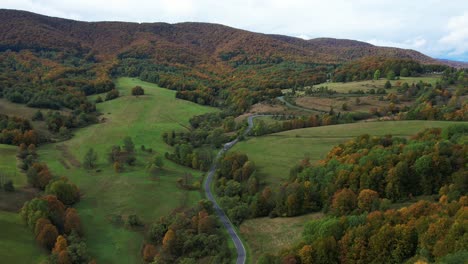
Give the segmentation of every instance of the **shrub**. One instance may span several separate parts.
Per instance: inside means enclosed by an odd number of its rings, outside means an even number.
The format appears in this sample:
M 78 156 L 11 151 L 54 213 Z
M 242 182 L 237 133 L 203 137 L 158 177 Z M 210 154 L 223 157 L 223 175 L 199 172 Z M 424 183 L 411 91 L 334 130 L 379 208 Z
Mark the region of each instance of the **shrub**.
M 15 190 L 13 183 L 11 180 L 8 180 L 5 184 L 4 182 L 3 189 L 7 192 L 14 192 Z
M 134 87 L 133 87 L 131 91 L 132 95 L 136 96 L 143 95 L 144 95 L 144 89 L 140 86 L 136 86 Z
M 118 90 L 114 89 L 112 89 L 112 90 L 106 93 L 106 94 L 105 100 L 107 101 L 112 100 L 119 97 L 119 95 L 120 95 Z

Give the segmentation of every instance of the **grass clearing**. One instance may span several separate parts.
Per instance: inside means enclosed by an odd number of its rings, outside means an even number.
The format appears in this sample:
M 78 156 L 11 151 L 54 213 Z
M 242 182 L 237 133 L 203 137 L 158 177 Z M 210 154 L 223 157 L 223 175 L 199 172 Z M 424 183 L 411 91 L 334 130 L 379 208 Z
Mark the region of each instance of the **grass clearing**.
M 259 177 L 269 185 L 276 185 L 288 178 L 290 168 L 307 155 L 313 163 L 323 158 L 333 146 L 344 142 L 355 137 L 366 133 L 371 135 L 378 136 L 389 134 L 396 136 L 408 136 L 413 135 L 425 128 L 438 127 L 443 128 L 460 122 L 434 121 L 387 121 L 383 122 L 367 122 L 299 129 L 287 131 L 259 137 L 251 138 L 245 141 L 239 142 L 232 150 L 248 154 L 250 160 L 254 161 L 259 169 Z
M 0 232 L 1 236 L 0 243 L 0 262 L 5 263 L 39 263 L 46 259 L 47 253 L 36 244 L 32 231 L 27 228 L 21 221 L 19 214 L 10 212 L 0 211 Z
M 306 108 L 312 108 L 324 111 L 330 111 L 331 107 L 333 107 L 334 111 L 343 113 L 356 112 L 361 112 L 370 113 L 371 108 L 377 109 L 383 107 L 388 107 L 391 101 L 385 100 L 379 100 L 379 96 L 374 96 L 366 95 L 361 97 L 349 97 L 347 96 L 340 98 L 314 97 L 310 96 L 298 97 L 295 101 L 298 106 Z M 414 102 L 401 102 L 394 105 L 400 108 L 411 105 Z M 347 104 L 347 109 L 343 111 L 343 104 Z M 355 103 L 357 98 L 360 100 L 359 104 Z
M 27 185 L 27 179 L 25 174 L 20 172 L 17 166 L 17 160 L 16 155 L 18 147 L 9 145 L 0 144 L 0 171 L 2 174 L 0 177 L 2 176 L 8 179 L 13 181 L 14 186 L 18 188 Z M 0 178 L 0 183 L 4 184 L 5 179 Z
M 315 85 L 313 87 L 327 87 L 332 90 L 335 90 L 337 93 L 348 94 L 349 91 L 355 91 L 360 90 L 367 91 L 373 89 L 383 88 L 387 80 L 388 79 L 382 78 L 378 80 L 369 80 L 349 82 L 344 83 L 340 82 L 328 82 Z M 390 80 L 392 87 L 391 89 L 387 89 L 387 93 L 396 92 L 396 86 L 398 86 L 398 83 L 402 84 L 406 82 L 410 85 L 413 83 L 417 83 L 421 81 L 432 84 L 434 86 L 441 76 L 433 75 L 428 76 L 414 77 L 402 77 L 398 80 Z M 283 89 L 283 93 L 291 92 L 291 89 Z M 302 91 L 296 91 L 297 95 L 302 95 L 305 93 Z
M 243 222 L 240 227 L 240 232 L 250 248 L 251 258 L 252 263 L 256 263 L 259 256 L 265 253 L 276 254 L 283 249 L 291 246 L 300 241 L 304 223 L 305 223 L 311 220 L 320 218 L 324 215 L 321 213 L 314 213 L 296 217 L 284 218 L 270 218 L 266 217 L 260 218 L 250 219 Z
M 122 96 L 117 99 L 97 104 L 98 111 L 103 113 L 104 122 L 76 130 L 72 139 L 64 142 L 41 146 L 38 151 L 41 160 L 47 163 L 54 174 L 67 176 L 79 187 L 83 195 L 77 208 L 83 223 L 90 253 L 100 263 L 141 263 L 140 251 L 144 234 L 113 225 L 110 220 L 115 215 L 137 214 L 145 223 L 149 223 L 179 207 L 192 205 L 202 197 L 202 192 L 180 190 L 175 181 L 185 173 L 191 173 L 199 180 L 202 173 L 178 165 L 166 160 L 164 169 L 160 171 L 156 177 L 149 176 L 145 169 L 146 162 L 153 156 L 140 150 L 142 143 L 147 148 L 152 148 L 155 153 L 163 154 L 172 149 L 162 141 L 162 132 L 187 129 L 189 117 L 218 110 L 175 98 L 175 91 L 161 88 L 156 85 L 131 78 L 118 78 L 115 84 Z M 135 143 L 137 162 L 134 167 L 126 167 L 123 173 L 115 173 L 112 167 L 107 161 L 107 154 L 112 145 L 122 145 L 125 136 L 130 136 Z M 89 172 L 80 167 L 80 163 L 86 151 L 92 147 L 99 154 L 98 167 L 102 172 Z M 132 87 L 141 85 L 145 90 L 145 95 L 137 97 L 129 95 Z
M 388 79 L 382 78 L 378 80 L 369 80 L 352 82 L 342 83 L 337 82 L 323 83 L 314 86 L 317 87 L 325 86 L 340 93 L 347 93 L 351 90 L 355 91 L 358 90 L 362 90 L 366 91 L 373 88 L 384 88 L 384 85 Z M 441 76 L 423 76 L 419 77 L 402 77 L 398 80 L 391 80 L 392 87 L 396 87 L 398 82 L 402 84 L 406 82 L 410 85 L 413 83 L 417 83 L 421 81 L 435 85 L 438 80 Z M 387 91 L 390 92 L 394 92 L 397 90 L 393 88 Z

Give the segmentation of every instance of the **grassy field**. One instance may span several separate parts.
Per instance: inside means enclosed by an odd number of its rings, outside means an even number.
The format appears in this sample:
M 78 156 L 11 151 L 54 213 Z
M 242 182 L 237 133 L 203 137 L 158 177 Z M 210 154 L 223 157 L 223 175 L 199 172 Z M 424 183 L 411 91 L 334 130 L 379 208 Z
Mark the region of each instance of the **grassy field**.
M 324 111 L 330 111 L 331 107 L 333 107 L 334 111 L 342 113 L 357 112 L 362 112 L 369 113 L 372 108 L 377 109 L 384 107 L 388 107 L 391 101 L 385 100 L 380 100 L 379 97 L 381 96 L 373 96 L 367 95 L 362 97 L 352 97 L 348 96 L 328 98 L 326 97 L 321 97 L 305 96 L 296 98 L 295 102 L 297 106 L 308 108 L 312 108 Z M 396 107 L 402 108 L 406 106 L 410 106 L 413 102 L 400 102 L 395 104 Z M 346 110 L 343 109 L 343 105 L 345 102 L 347 106 Z M 356 99 L 359 98 L 360 101 L 359 104 L 356 104 Z
M 177 189 L 176 180 L 185 173 L 192 173 L 198 180 L 202 174 L 165 160 L 165 168 L 158 173 L 158 177 L 149 176 L 145 169 L 145 163 L 153 156 L 139 149 L 142 144 L 158 153 L 162 154 L 172 149 L 162 141 L 162 132 L 185 129 L 191 116 L 217 110 L 215 108 L 205 107 L 186 101 L 175 98 L 175 91 L 160 88 L 156 85 L 129 78 L 120 78 L 115 83 L 121 94 L 120 98 L 97 105 L 98 111 L 103 113 L 104 122 L 75 131 L 72 139 L 64 142 L 42 146 L 38 150 L 41 160 L 47 163 L 54 174 L 67 176 L 80 188 L 83 195 L 77 208 L 84 224 L 89 250 L 99 263 L 139 263 L 141 258 L 139 254 L 143 237 L 141 232 L 132 231 L 111 224 L 111 218 L 116 215 L 126 216 L 130 214 L 137 214 L 145 223 L 149 223 L 161 216 L 170 213 L 173 209 L 186 205 L 191 205 L 202 197 L 201 193 L 196 191 L 188 192 Z M 112 145 L 122 145 L 122 139 L 129 135 L 134 141 L 137 151 L 137 164 L 132 168 L 127 167 L 123 173 L 115 173 L 105 157 Z M 79 164 L 88 148 L 95 148 L 99 157 L 98 166 L 101 172 L 87 172 Z M 130 95 L 131 88 L 138 84 L 145 89 L 145 96 L 134 97 Z
M 334 83 L 334 82 L 315 85 L 315 87 L 327 86 L 328 88 L 336 91 L 339 93 L 348 93 L 348 91 L 353 90 L 355 91 L 360 89 L 366 91 L 372 88 L 376 89 L 377 88 L 384 88 L 384 84 L 385 84 L 387 80 L 382 78 L 378 80 L 369 80 L 353 82 L 341 83 Z M 417 83 L 421 81 L 433 84 L 434 85 L 441 76 L 424 76 L 420 77 L 403 77 L 399 80 L 394 80 L 390 81 L 392 85 L 392 88 L 396 86 L 399 81 L 402 84 L 406 82 L 410 85 L 413 83 Z M 394 88 L 390 89 L 394 91 Z
M 351 90 L 355 91 L 360 90 L 366 91 L 373 88 L 373 89 L 384 88 L 384 85 L 388 79 L 382 78 L 378 80 L 369 80 L 350 82 L 345 83 L 337 82 L 331 82 L 314 85 L 314 87 L 327 87 L 330 89 L 334 90 L 338 93 L 342 93 L 347 94 Z M 406 82 L 410 85 L 413 83 L 417 83 L 421 81 L 435 85 L 438 80 L 441 76 L 423 76 L 419 77 L 401 77 L 400 80 L 391 80 L 392 88 L 386 91 L 389 93 L 392 92 L 396 92 L 396 87 L 398 83 L 402 84 Z M 292 90 L 290 89 L 283 89 L 283 94 Z M 303 95 L 303 91 L 296 91 L 298 95 Z
M 20 187 L 24 186 L 27 182 L 26 176 L 18 170 L 17 166 L 16 153 L 18 148 L 16 146 L 6 145 L 0 144 L 0 172 L 4 175 L 0 175 L 0 177 L 5 176 L 9 179 L 13 181 L 15 187 Z M 3 183 L 4 179 L 0 178 L 0 183 Z
M 457 122 L 433 121 L 388 121 L 386 122 L 375 122 L 347 124 L 292 130 L 246 140 L 238 143 L 232 150 L 248 154 L 250 160 L 253 160 L 259 169 L 259 176 L 268 184 L 275 185 L 288 178 L 290 168 L 307 155 L 313 163 L 324 158 L 332 146 L 339 144 L 362 134 L 381 135 L 392 134 L 396 136 L 410 136 L 425 128 L 436 127 L 446 127 Z
M 296 217 L 284 218 L 270 218 L 266 217 L 260 218 L 250 219 L 243 222 L 240 227 L 240 233 L 247 243 L 250 250 L 252 263 L 255 263 L 260 255 L 266 253 L 275 254 L 284 248 L 290 247 L 300 241 L 304 223 L 322 217 L 322 213 L 314 213 Z
M 46 252 L 41 249 L 36 243 L 31 230 L 27 229 L 26 227 L 22 222 L 18 214 L 2 211 L 0 211 L 0 263 L 39 263 L 45 259 L 46 259 Z

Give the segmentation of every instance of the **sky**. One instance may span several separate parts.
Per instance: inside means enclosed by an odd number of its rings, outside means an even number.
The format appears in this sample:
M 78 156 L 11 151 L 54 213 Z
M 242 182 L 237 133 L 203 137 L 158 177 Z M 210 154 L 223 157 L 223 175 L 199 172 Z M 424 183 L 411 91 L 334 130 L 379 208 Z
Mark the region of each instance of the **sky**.
M 251 31 L 272 34 L 282 34 L 307 39 L 321 37 L 343 38 L 365 41 L 378 46 L 390 46 L 417 50 L 433 57 L 464 61 L 468 61 L 468 0 L 392 0 L 388 1 L 376 0 L 207 0 L 0 0 L 0 8 L 25 10 L 46 15 L 86 21 L 166 22 L 170 23 L 185 22 L 202 22 L 217 23 Z

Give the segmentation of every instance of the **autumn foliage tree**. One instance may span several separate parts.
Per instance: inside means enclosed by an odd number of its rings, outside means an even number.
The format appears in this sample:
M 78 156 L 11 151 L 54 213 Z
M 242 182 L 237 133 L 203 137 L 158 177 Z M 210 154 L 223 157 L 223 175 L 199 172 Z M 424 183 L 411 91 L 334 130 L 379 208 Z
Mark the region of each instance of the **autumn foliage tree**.
M 72 231 L 74 231 L 79 235 L 83 235 L 82 224 L 81 226 L 81 221 L 78 214 L 76 209 L 74 208 L 67 208 L 66 213 L 65 211 L 64 226 L 64 230 L 65 234 L 71 234 Z
M 366 212 L 370 212 L 379 208 L 379 196 L 377 192 L 369 189 L 363 189 L 359 194 L 357 200 L 357 204 L 359 209 Z
M 45 223 L 38 231 L 38 235 L 37 233 L 36 239 L 40 245 L 46 248 L 51 249 L 54 247 L 56 240 L 58 236 L 58 232 L 56 227 L 50 223 Z
M 334 212 L 340 215 L 343 215 L 351 213 L 356 207 L 356 194 L 350 189 L 347 188 L 339 190 L 333 195 L 331 207 Z

